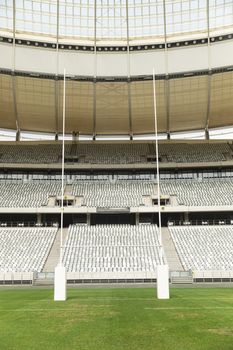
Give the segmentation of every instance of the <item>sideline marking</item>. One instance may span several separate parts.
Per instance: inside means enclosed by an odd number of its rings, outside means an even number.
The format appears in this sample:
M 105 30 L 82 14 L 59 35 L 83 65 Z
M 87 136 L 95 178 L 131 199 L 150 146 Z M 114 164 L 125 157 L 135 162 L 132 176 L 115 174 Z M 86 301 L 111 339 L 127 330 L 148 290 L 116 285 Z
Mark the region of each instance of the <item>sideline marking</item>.
M 152 308 L 148 307 L 143 309 L 148 310 L 188 310 L 186 311 L 193 310 L 211 310 L 224 309 L 228 310 L 226 309 L 232 310 L 233 308 L 233 306 L 212 306 L 192 307 L 184 307 L 180 306 L 182 307 L 156 307 Z

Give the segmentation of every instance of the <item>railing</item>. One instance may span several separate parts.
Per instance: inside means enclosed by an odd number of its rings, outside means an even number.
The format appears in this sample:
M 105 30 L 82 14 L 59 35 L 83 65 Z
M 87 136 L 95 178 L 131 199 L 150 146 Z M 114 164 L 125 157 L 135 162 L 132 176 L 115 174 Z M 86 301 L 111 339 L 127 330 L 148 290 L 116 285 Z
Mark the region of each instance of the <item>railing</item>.
M 195 270 L 193 272 L 193 276 L 194 282 L 198 283 L 199 282 L 203 282 L 207 283 L 218 282 L 222 283 L 223 282 L 233 282 L 233 270 L 203 270 L 199 271 Z
M 187 270 L 189 271 L 170 271 L 170 277 L 192 277 L 193 273 L 192 275 L 192 270 Z
M 222 219 L 220 220 L 191 220 L 187 221 L 183 220 L 178 220 L 170 221 L 168 222 L 168 226 L 190 226 L 207 225 L 233 225 L 233 220 L 231 219 Z
M 26 284 L 33 284 L 33 272 L 0 272 L 0 283 L 1 285 Z
M 10 222 L 0 222 L 0 227 L 57 227 L 59 226 L 58 222 L 48 222 L 38 223 L 35 221 L 24 222 L 20 221 L 12 221 Z
M 34 280 L 36 279 L 45 280 L 49 280 L 54 279 L 54 272 L 34 272 Z

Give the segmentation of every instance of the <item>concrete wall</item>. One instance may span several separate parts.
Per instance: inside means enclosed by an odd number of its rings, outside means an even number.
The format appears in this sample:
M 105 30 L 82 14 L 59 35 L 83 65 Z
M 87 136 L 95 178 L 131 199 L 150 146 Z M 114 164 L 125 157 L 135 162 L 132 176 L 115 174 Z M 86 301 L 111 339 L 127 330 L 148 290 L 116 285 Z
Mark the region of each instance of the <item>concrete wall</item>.
M 41 72 L 54 74 L 57 70 L 57 62 L 58 64 L 58 71 L 61 75 L 65 66 L 68 74 L 72 75 L 93 76 L 95 69 L 95 57 L 93 52 L 71 51 L 59 50 L 58 60 L 56 50 L 38 47 L 29 47 L 16 45 L 15 52 L 15 69 L 25 71 Z M 168 73 L 201 70 L 208 68 L 208 49 L 207 45 L 191 46 L 168 49 Z M 134 76 L 151 74 L 154 66 L 156 74 L 162 74 L 166 72 L 165 63 L 165 50 L 157 50 L 155 51 L 136 51 L 130 52 L 130 75 Z M 97 76 L 127 76 L 127 52 L 114 53 L 108 52 L 97 52 L 97 58 L 96 62 Z M 223 42 L 211 43 L 210 58 L 211 68 L 232 65 L 233 47 L 233 41 L 229 40 Z M 11 69 L 13 66 L 13 46 L 9 44 L 0 43 L 0 68 L 6 68 Z

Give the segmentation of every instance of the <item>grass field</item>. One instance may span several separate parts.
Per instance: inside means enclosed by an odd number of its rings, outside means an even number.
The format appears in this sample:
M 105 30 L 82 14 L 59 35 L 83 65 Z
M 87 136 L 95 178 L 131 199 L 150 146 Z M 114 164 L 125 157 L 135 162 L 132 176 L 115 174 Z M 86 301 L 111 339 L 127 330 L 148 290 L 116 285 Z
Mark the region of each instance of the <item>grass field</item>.
M 53 302 L 53 291 L 48 289 L 8 289 L 0 288 L 0 350 L 32 350 L 36 349 L 55 350 L 77 349 L 84 350 L 150 350 L 154 349 L 163 350 L 169 349 L 186 350 L 233 350 L 233 290 L 229 288 L 213 289 L 171 289 L 171 300 L 159 301 L 155 299 L 155 289 L 69 289 L 67 302 Z

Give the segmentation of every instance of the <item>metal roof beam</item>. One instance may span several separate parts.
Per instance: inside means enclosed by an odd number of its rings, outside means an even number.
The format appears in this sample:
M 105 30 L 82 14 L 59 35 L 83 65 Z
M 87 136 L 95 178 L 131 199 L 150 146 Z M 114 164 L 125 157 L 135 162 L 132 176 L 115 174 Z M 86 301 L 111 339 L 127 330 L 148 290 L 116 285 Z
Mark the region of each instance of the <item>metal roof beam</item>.
M 97 68 L 97 0 L 95 0 L 94 7 L 94 70 L 93 89 L 93 140 L 97 139 L 96 138 L 96 118 L 97 120 L 96 111 L 96 94 Z
M 16 0 L 13 0 L 13 38 L 12 57 L 12 89 L 13 95 L 14 111 L 15 117 L 16 131 L 17 129 L 16 136 L 16 137 L 17 142 L 20 138 L 20 126 L 18 113 L 17 104 L 16 85 L 15 66 L 15 48 L 16 43 L 15 39 L 16 29 L 15 23 L 16 19 Z
M 57 135 L 59 130 L 58 129 L 59 125 L 58 121 L 59 117 L 59 88 L 58 84 L 59 84 L 58 80 L 59 72 L 59 0 L 57 0 L 57 18 L 56 37 L 56 72 L 54 82 L 54 94 L 55 112 L 55 116 L 54 114 L 55 122 L 55 141 L 56 139 L 56 135 Z
M 168 54 L 167 37 L 167 33 L 166 14 L 166 4 L 165 0 L 163 0 L 163 10 L 164 30 L 164 47 L 165 53 L 164 51 L 165 67 L 165 97 L 166 111 L 167 131 L 167 135 L 170 135 L 170 84 L 168 70 Z
M 127 77 L 128 95 L 128 109 L 129 127 L 129 131 L 130 139 L 133 139 L 132 119 L 132 105 L 131 92 L 130 67 L 130 54 L 129 35 L 129 17 L 128 0 L 126 0 L 126 15 L 127 33 Z
M 211 66 L 212 68 L 211 59 L 211 55 L 210 36 L 210 32 L 209 13 L 209 0 L 207 0 L 207 8 L 206 12 L 207 22 L 207 36 L 208 56 L 208 78 L 207 87 L 208 91 L 207 100 L 207 106 L 205 124 L 205 134 L 207 139 L 209 139 L 209 131 L 208 133 L 209 127 L 210 118 L 211 102 L 211 95 L 212 77 L 212 73 Z

